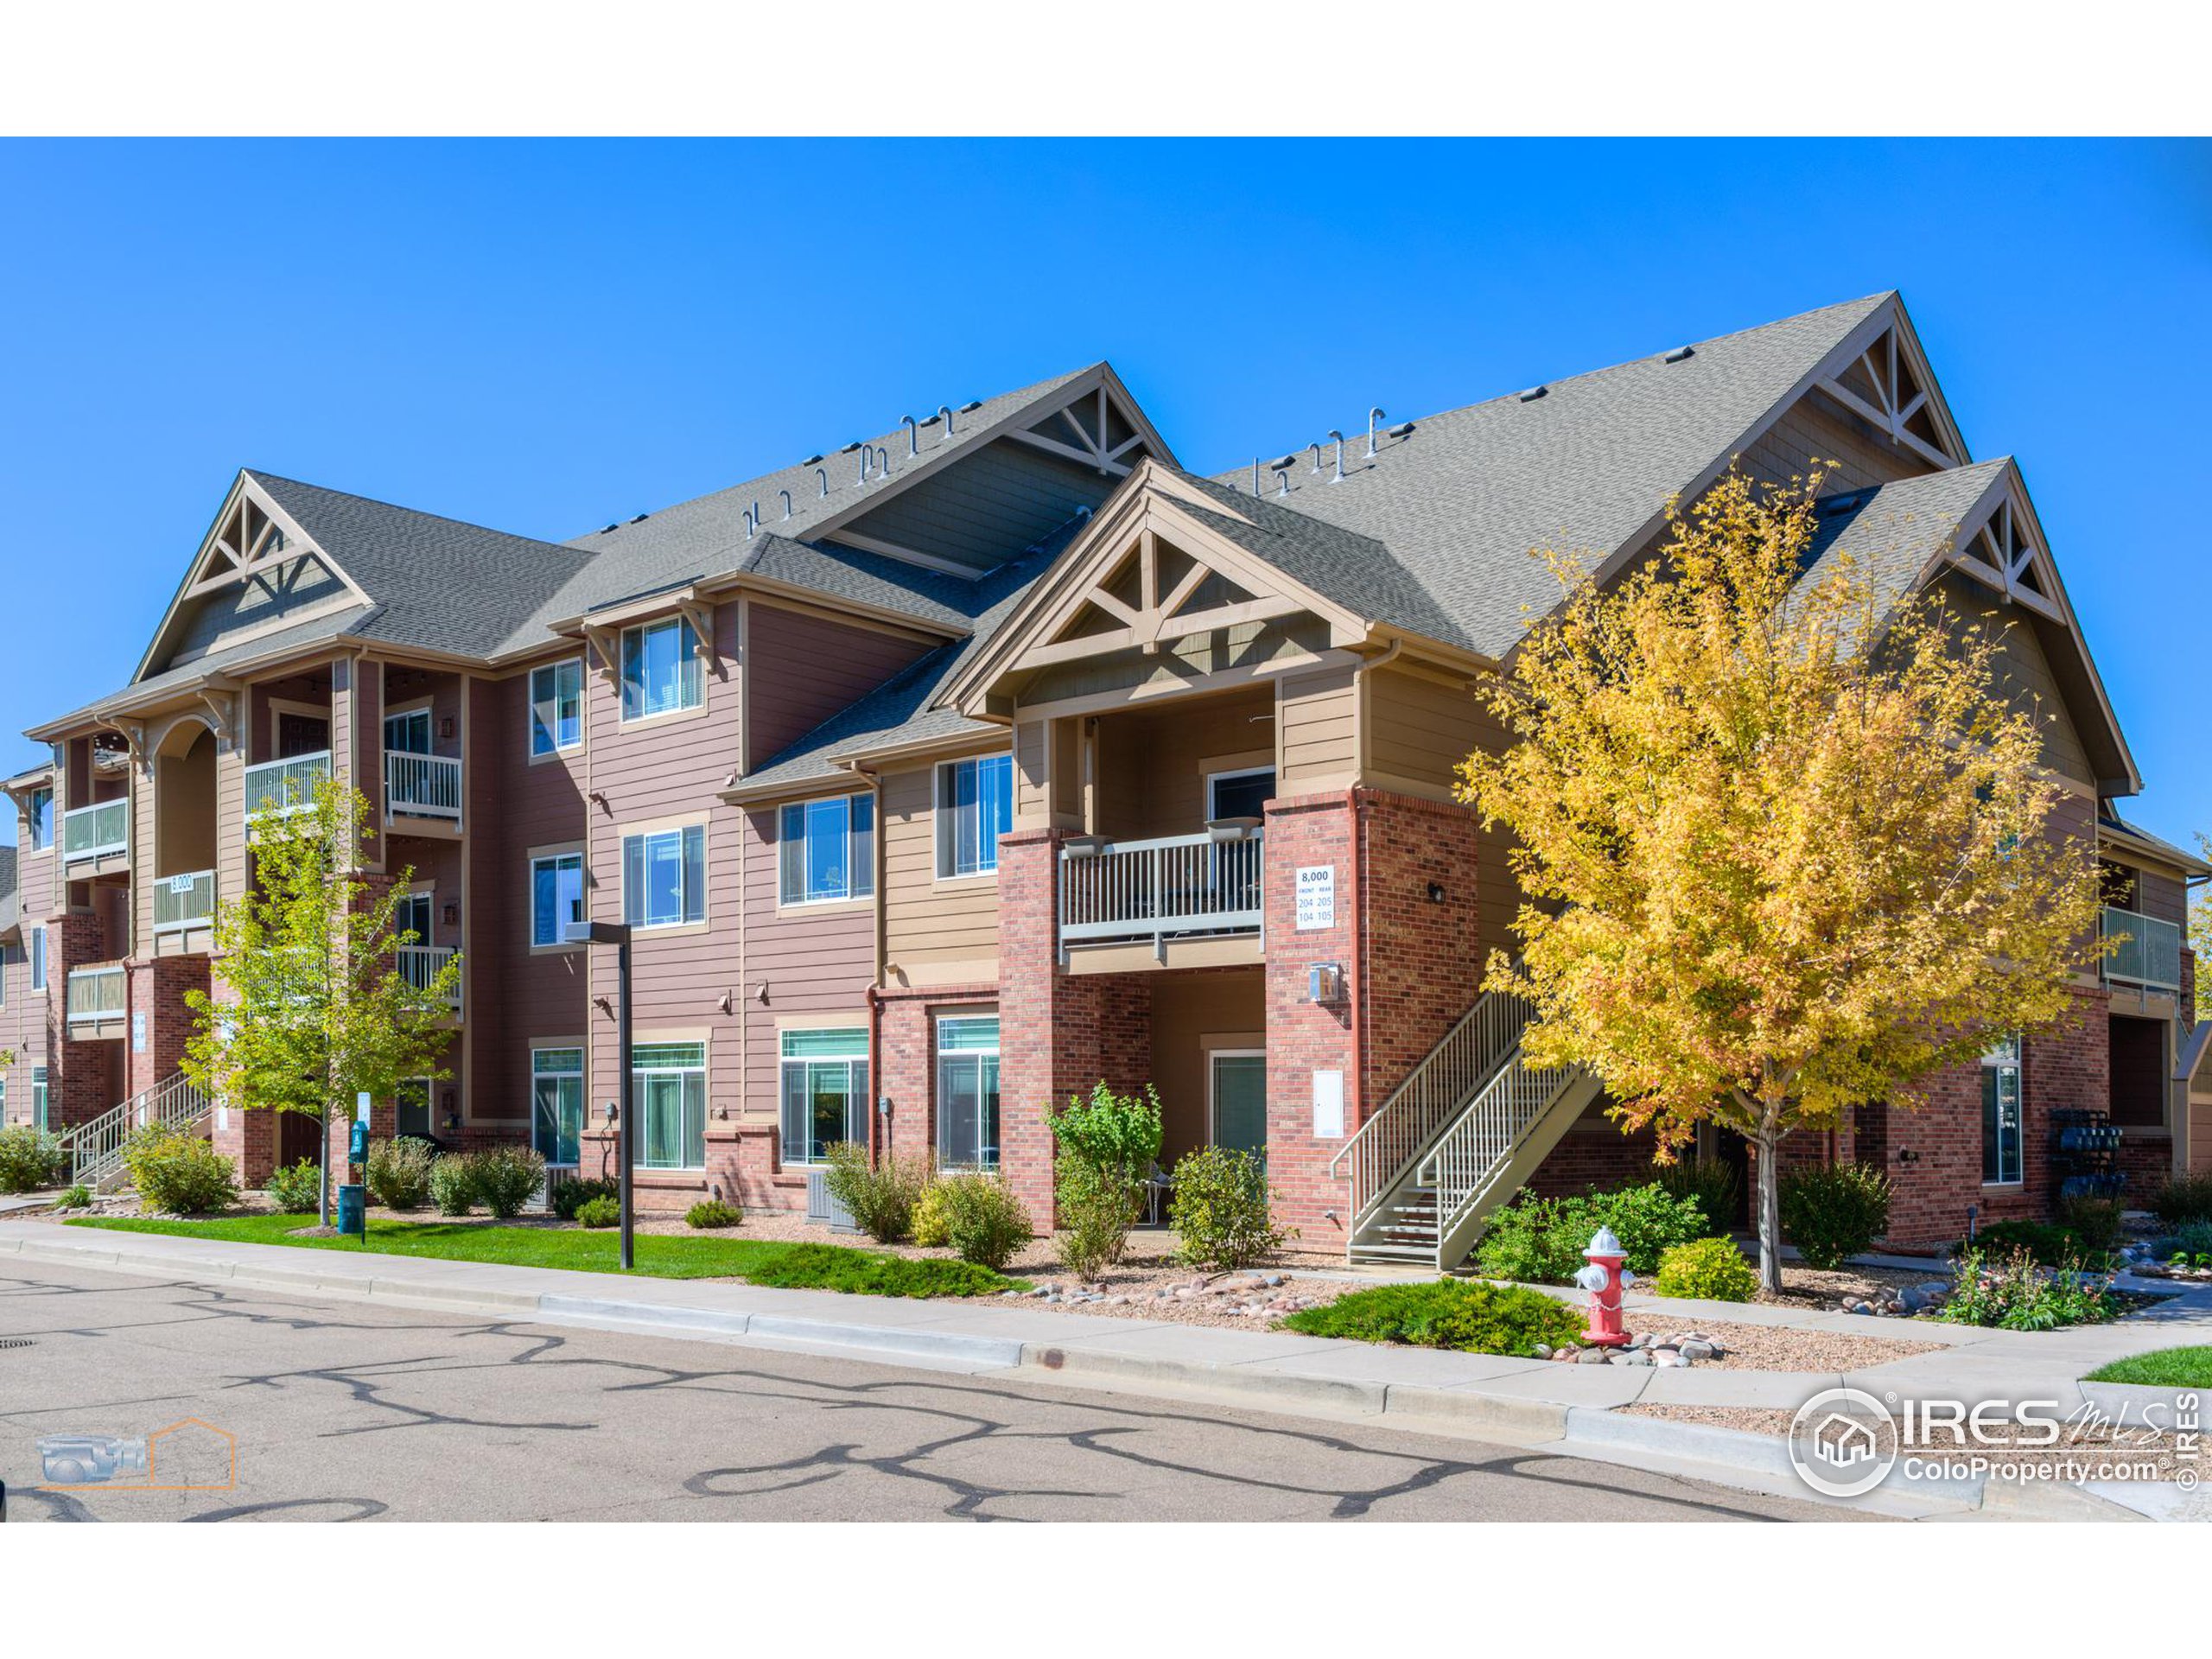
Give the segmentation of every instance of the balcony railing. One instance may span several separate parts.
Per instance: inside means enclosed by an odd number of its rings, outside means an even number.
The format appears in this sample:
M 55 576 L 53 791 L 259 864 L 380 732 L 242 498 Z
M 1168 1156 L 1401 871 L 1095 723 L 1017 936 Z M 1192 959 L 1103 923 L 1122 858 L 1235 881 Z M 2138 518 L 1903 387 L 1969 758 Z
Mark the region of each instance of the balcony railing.
M 2176 923 L 2113 906 L 2106 906 L 2103 912 L 2103 938 L 2120 941 L 2104 962 L 2106 978 L 2113 982 L 2177 992 L 2180 987 L 2181 929 Z
M 397 949 L 397 970 L 404 980 L 419 990 L 427 990 L 440 971 L 456 953 L 454 947 L 406 945 Z M 457 983 L 446 999 L 450 1005 L 457 1008 L 460 1004 L 460 990 Z
M 71 810 L 63 815 L 62 846 L 65 861 L 98 858 L 127 853 L 129 845 L 130 804 L 127 797 Z
M 388 750 L 385 754 L 386 807 L 389 813 L 459 821 L 461 815 L 461 760 L 451 757 Z
M 272 809 L 290 812 L 312 810 L 318 786 L 332 772 L 332 753 L 327 750 L 249 766 L 245 772 L 245 810 L 249 819 L 257 811 Z
M 210 925 L 215 908 L 216 874 L 213 869 L 156 877 L 153 881 L 154 931 L 158 934 Z
M 1247 838 L 1219 841 L 1203 834 L 1062 849 L 1058 930 L 1061 944 L 1148 942 L 1163 957 L 1166 940 L 1176 936 L 1257 934 L 1262 927 L 1262 838 L 1255 832 Z
M 121 1019 L 126 1011 L 126 986 L 124 970 L 119 964 L 73 969 L 68 975 L 66 1001 L 67 1020 L 70 1025 Z

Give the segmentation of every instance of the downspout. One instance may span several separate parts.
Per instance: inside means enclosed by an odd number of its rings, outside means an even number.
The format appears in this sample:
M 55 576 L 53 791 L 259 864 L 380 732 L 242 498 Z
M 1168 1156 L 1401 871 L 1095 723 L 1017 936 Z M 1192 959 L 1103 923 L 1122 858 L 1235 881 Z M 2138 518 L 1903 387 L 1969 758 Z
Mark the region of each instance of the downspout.
M 1366 1029 L 1370 1014 L 1363 998 L 1364 963 L 1368 945 L 1363 895 L 1366 811 L 1357 785 L 1346 791 L 1346 803 L 1352 822 L 1348 876 L 1351 907 L 1351 958 L 1348 969 L 1347 994 L 1351 1010 L 1351 1071 L 1349 1130 L 1354 1132 L 1364 1123 Z M 1357 673 L 1363 675 L 1393 663 L 1405 650 L 1405 637 L 1400 636 L 1380 655 L 1360 664 Z M 1364 763 L 1365 732 L 1363 718 L 1359 728 L 1359 760 Z
M 870 1096 L 867 1103 L 869 1161 L 875 1165 L 889 1155 L 888 1127 L 878 1103 L 886 1098 L 882 1086 L 880 1027 L 882 988 L 887 968 L 885 879 L 887 836 L 880 775 L 863 766 L 849 762 L 852 772 L 869 783 L 874 830 L 872 840 L 874 934 L 873 975 L 864 996 L 868 1012 L 868 1061 Z

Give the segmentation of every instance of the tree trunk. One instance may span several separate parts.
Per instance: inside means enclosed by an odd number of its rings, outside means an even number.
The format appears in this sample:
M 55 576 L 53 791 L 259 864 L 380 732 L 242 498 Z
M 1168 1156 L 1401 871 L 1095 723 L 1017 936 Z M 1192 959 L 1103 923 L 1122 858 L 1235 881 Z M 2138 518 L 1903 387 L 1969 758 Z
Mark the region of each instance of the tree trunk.
M 1782 1240 L 1779 1219 L 1777 1152 L 1781 1134 L 1770 1116 L 1763 1117 L 1753 1141 L 1756 1148 L 1758 1184 L 1756 1218 L 1759 1246 L 1759 1276 L 1763 1288 L 1778 1294 L 1783 1287 L 1779 1252 Z
M 319 1184 L 319 1225 L 325 1230 L 332 1226 L 330 1174 L 329 1171 L 331 1113 L 327 1101 L 321 1118 Z

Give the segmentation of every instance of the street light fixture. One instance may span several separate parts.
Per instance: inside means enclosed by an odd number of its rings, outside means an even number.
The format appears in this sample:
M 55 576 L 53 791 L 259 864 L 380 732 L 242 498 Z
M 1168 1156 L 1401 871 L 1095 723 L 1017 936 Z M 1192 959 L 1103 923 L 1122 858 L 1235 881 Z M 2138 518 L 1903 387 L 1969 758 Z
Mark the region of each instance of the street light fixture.
M 625 1273 L 634 1269 L 634 1122 L 632 1052 L 632 979 L 630 957 L 632 930 L 628 925 L 605 921 L 582 921 L 568 924 L 562 933 L 565 944 L 611 944 L 616 948 L 618 980 L 616 1006 L 619 1110 L 613 1113 L 617 1135 L 620 1206 L 620 1266 Z

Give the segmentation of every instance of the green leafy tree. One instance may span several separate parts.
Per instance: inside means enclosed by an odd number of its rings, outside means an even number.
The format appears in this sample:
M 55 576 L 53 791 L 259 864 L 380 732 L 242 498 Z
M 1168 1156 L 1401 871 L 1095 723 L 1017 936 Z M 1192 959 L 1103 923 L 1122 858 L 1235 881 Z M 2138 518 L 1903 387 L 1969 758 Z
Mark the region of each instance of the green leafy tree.
M 345 783 L 325 778 L 307 801 L 292 795 L 251 815 L 253 880 L 245 893 L 217 906 L 213 931 L 220 975 L 234 1000 L 219 1002 L 199 990 L 187 993 L 195 1025 L 181 1067 L 196 1087 L 239 1109 L 299 1113 L 323 1124 L 318 1209 L 323 1224 L 329 1224 L 328 1125 L 345 1115 L 356 1095 L 390 1096 L 403 1079 L 448 1076 L 438 1065 L 461 970 L 457 952 L 419 986 L 399 971 L 397 950 L 423 941 L 395 923 L 402 890 L 412 877 L 411 867 L 379 891 L 363 877 L 357 853 L 371 839 L 367 800 Z

